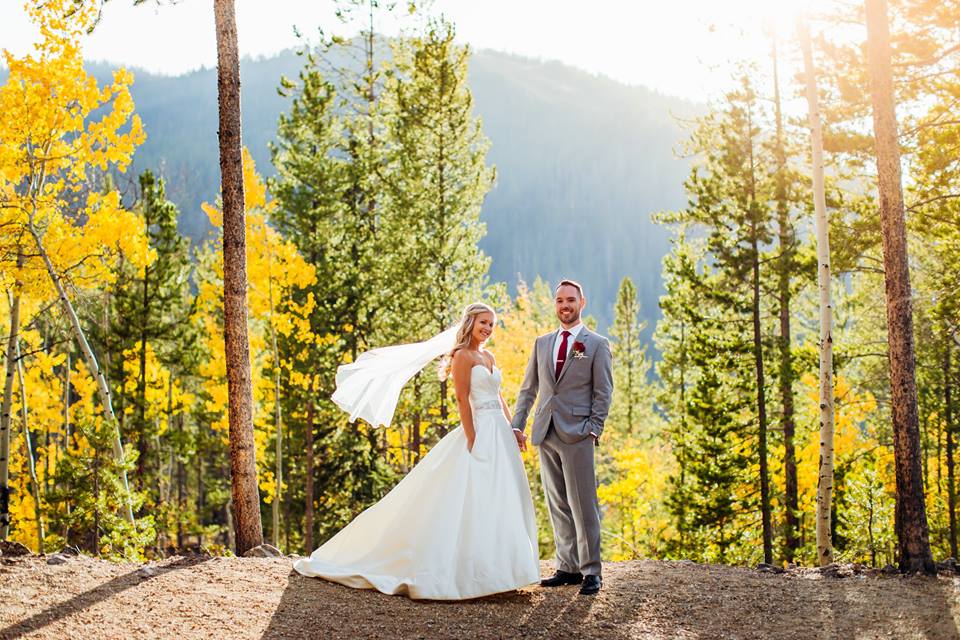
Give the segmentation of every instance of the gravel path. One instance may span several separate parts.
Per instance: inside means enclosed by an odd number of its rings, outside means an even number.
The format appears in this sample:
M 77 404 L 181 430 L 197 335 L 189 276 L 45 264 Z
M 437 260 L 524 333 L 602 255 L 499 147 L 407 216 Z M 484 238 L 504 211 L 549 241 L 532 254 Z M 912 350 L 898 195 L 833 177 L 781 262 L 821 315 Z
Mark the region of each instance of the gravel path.
M 117 564 L 82 556 L 70 558 L 61 565 L 48 565 L 43 557 L 5 557 L 0 557 L 0 638 L 98 639 L 335 638 L 589 638 L 594 639 L 727 638 L 960 639 L 959 578 L 856 576 L 829 579 L 812 570 L 773 574 L 748 569 L 680 562 L 644 561 L 605 564 L 604 590 L 594 598 L 579 596 L 575 587 L 548 589 L 533 587 L 512 593 L 457 603 L 424 602 L 351 589 L 293 573 L 289 559 L 175 558 L 146 565 Z

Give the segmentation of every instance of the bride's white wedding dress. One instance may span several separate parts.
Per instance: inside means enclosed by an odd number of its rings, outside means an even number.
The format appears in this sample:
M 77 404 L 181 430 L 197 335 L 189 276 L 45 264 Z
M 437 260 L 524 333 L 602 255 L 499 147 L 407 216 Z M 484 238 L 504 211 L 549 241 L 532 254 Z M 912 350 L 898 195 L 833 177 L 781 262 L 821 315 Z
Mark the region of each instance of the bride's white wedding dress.
M 525 471 L 511 427 L 501 409 L 499 398 L 501 372 L 478 364 L 471 369 L 470 403 L 477 437 L 470 452 L 462 425 L 446 435 L 382 500 L 370 507 L 308 557 L 295 561 L 294 568 L 303 575 L 319 577 L 356 588 L 373 588 L 388 594 L 406 594 L 412 598 L 446 600 L 467 599 L 516 589 L 540 581 L 539 558 L 534 509 Z

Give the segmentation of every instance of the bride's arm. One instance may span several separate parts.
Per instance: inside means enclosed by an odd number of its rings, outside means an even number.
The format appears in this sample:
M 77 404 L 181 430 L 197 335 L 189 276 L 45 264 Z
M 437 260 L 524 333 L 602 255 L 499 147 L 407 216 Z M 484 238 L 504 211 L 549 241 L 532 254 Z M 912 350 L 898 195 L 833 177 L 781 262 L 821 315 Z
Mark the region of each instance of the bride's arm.
M 460 350 L 454 355 L 451 368 L 454 384 L 454 388 L 463 429 L 467 439 L 468 450 L 472 451 L 476 433 L 473 422 L 472 410 L 469 401 L 471 372 L 473 363 L 466 351 Z

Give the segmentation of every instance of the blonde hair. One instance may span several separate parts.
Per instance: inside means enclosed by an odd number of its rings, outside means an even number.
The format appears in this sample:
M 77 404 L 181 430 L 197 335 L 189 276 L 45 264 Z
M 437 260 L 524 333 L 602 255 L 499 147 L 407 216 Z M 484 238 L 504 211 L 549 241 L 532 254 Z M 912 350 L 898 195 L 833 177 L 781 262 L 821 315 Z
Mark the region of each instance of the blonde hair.
M 469 304 L 465 309 L 456 335 L 456 342 L 451 351 L 442 358 L 438 371 L 441 381 L 446 380 L 449 376 L 452 366 L 453 358 L 457 352 L 470 346 L 476 319 L 481 313 L 492 313 L 496 319 L 496 312 L 492 307 L 484 303 L 477 302 Z

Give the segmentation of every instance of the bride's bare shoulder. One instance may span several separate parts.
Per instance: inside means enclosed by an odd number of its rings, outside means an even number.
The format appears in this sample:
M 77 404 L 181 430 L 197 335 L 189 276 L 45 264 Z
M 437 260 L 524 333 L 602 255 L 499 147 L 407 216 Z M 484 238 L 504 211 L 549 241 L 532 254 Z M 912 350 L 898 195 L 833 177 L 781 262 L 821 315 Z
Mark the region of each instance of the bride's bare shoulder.
M 467 393 L 470 385 L 471 373 L 472 368 L 477 364 L 476 354 L 462 348 L 455 353 L 452 358 L 450 373 L 458 393 Z
M 453 369 L 463 369 L 472 366 L 477 363 L 475 354 L 466 349 L 459 349 L 454 354 L 452 358 L 452 365 Z

